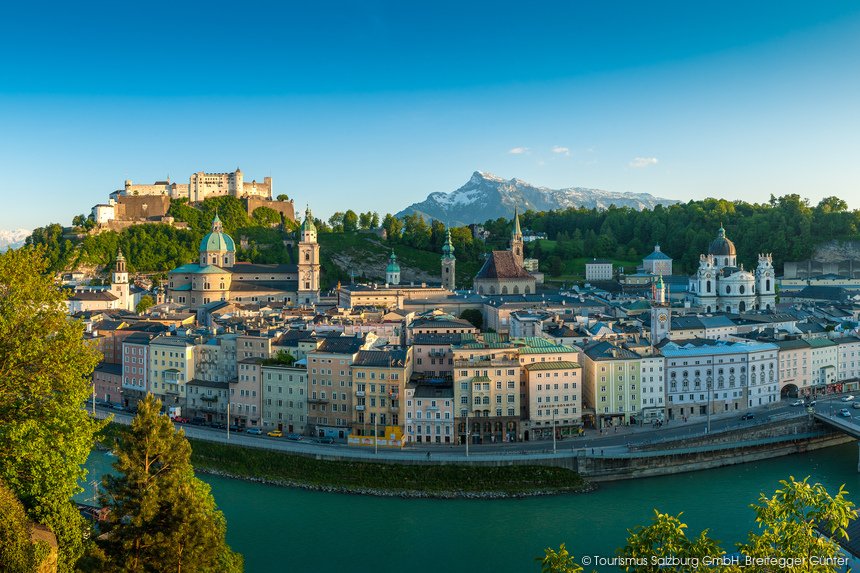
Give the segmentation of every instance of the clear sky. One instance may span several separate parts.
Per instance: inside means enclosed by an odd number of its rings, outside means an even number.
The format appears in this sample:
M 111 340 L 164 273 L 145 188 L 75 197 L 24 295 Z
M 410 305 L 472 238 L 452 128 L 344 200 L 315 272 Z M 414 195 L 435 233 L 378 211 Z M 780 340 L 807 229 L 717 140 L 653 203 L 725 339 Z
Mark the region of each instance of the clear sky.
M 166 177 L 185 182 L 193 171 L 224 172 L 241 167 L 247 180 L 273 176 L 276 193 L 286 193 L 322 216 L 345 209 L 394 212 L 434 191 L 453 191 L 477 169 L 550 187 L 582 186 L 684 199 L 712 196 L 765 202 L 771 194 L 799 193 L 813 201 L 836 194 L 860 209 L 860 4 L 854 1 L 704 2 L 484 2 L 448 1 L 174 2 L 14 2 L 0 6 L 0 163 L 1 229 L 30 228 L 55 221 L 67 223 L 131 179 L 142 184 Z

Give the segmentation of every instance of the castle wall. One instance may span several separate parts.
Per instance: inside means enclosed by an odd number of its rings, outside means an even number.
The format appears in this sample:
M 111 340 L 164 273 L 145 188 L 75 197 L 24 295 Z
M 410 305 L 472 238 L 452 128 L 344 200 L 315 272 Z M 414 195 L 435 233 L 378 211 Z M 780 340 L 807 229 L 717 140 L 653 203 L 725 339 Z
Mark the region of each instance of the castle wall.
M 170 205 L 170 197 L 163 195 L 154 196 L 138 195 L 123 195 L 118 197 L 115 209 L 116 211 L 116 219 L 125 221 L 144 220 L 167 215 Z
M 294 205 L 293 201 L 276 201 L 254 196 L 248 196 L 245 200 L 248 216 L 252 215 L 255 210 L 260 207 L 267 207 L 281 213 L 285 219 L 296 222 Z

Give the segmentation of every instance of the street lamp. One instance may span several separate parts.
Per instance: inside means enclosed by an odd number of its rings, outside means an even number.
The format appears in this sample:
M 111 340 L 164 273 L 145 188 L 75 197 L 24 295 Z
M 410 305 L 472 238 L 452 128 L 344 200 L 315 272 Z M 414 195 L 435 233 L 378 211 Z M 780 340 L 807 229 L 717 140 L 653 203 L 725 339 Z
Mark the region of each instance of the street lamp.
M 555 409 L 553 409 L 552 424 L 553 446 L 553 453 L 555 454 L 557 453 L 556 436 L 556 428 Z

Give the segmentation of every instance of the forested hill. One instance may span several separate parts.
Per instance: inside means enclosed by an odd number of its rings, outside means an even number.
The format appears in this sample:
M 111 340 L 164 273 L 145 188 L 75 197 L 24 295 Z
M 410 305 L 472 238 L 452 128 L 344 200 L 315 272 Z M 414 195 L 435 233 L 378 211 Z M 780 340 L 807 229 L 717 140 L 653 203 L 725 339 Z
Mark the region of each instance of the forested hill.
M 784 261 L 808 259 L 817 245 L 835 239 L 860 239 L 860 211 L 849 211 L 846 202 L 832 196 L 813 206 L 797 195 L 786 195 L 761 205 L 710 199 L 642 210 L 611 207 L 604 210 L 574 208 L 544 212 L 529 211 L 521 215 L 522 228 L 547 234 L 549 240 L 527 243 L 527 255 L 537 257 L 549 280 L 570 281 L 580 279 L 585 258 L 611 258 L 629 270 L 658 243 L 676 262 L 676 273 L 692 273 L 722 223 L 737 248 L 739 261 L 754 268 L 758 252 L 772 252 L 778 273 Z M 169 212 L 176 220 L 190 223 L 187 231 L 159 224 L 137 225 L 121 232 L 106 232 L 77 239 L 64 237 L 61 225 L 51 225 L 35 230 L 27 243 L 45 245 L 53 270 L 110 266 L 120 245 L 133 272 L 162 272 L 196 259 L 198 246 L 217 209 L 226 231 L 236 239 L 239 260 L 264 263 L 291 262 L 293 254 L 283 241 L 294 237 L 292 223 L 283 229 L 263 211 L 248 217 L 240 201 L 229 197 L 208 200 L 196 208 L 176 201 Z M 323 286 L 330 286 L 350 278 L 350 273 L 370 279 L 383 279 L 385 260 L 393 248 L 404 270 L 404 280 L 431 280 L 439 274 L 439 255 L 446 228 L 438 220 L 427 223 L 418 215 L 408 215 L 403 218 L 366 213 L 347 212 L 335 214 L 326 221 L 316 220 L 322 246 Z M 458 285 L 469 286 L 486 250 L 505 248 L 511 232 L 511 220 L 502 218 L 484 223 L 491 236 L 486 242 L 474 239 L 466 226 L 451 229 L 457 260 Z M 372 231 L 378 226 L 386 230 L 387 239 L 378 238 Z M 241 248 L 242 238 L 246 239 L 247 248 Z

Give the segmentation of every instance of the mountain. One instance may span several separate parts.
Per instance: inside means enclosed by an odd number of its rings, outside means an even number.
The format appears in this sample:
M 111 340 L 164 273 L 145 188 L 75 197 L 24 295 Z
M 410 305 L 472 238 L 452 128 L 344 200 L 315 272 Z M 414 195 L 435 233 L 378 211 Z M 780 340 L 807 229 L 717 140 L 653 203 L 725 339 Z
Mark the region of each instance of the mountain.
M 32 231 L 23 229 L 16 229 L 14 230 L 0 230 L 0 252 L 6 251 L 10 248 L 16 248 L 22 246 L 26 238 L 30 235 Z
M 501 217 L 510 218 L 516 205 L 521 211 L 527 210 L 544 211 L 571 207 L 606 208 L 612 205 L 630 207 L 640 210 L 653 207 L 658 204 L 671 205 L 679 201 L 654 197 L 646 193 L 627 193 L 575 187 L 555 190 L 544 187 L 537 187 L 516 178 L 508 180 L 488 173 L 476 171 L 465 185 L 450 193 L 438 192 L 431 193 L 424 201 L 413 204 L 396 214 L 402 216 L 413 213 L 421 214 L 425 219 L 436 219 L 451 225 L 463 225 L 482 222 Z

